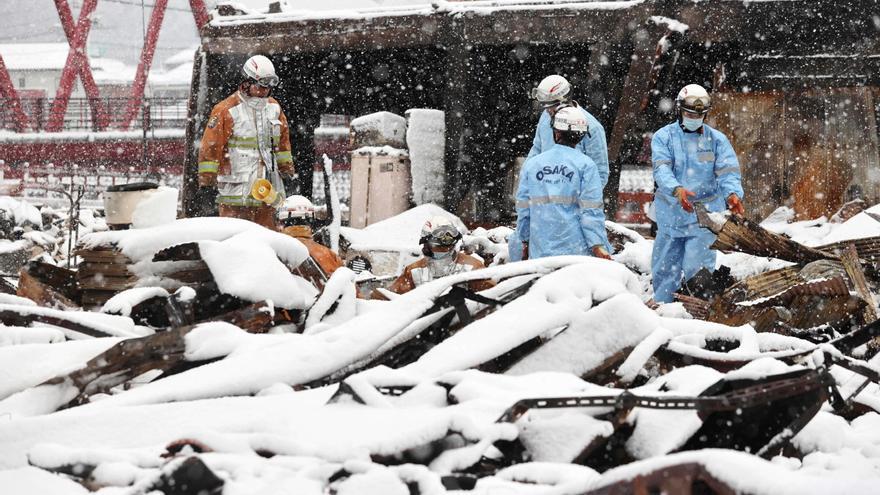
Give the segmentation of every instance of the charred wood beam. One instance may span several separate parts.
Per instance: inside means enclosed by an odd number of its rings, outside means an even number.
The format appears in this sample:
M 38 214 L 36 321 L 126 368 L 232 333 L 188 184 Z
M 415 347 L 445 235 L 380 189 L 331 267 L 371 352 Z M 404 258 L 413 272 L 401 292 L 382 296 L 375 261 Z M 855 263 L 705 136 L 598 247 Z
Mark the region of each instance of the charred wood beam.
M 334 49 L 351 50 L 432 45 L 444 42 L 443 24 L 460 21 L 466 23 L 468 37 L 459 40 L 482 44 L 508 44 L 525 40 L 548 43 L 564 41 L 591 43 L 598 39 L 613 38 L 620 34 L 616 20 L 623 18 L 638 23 L 652 16 L 667 16 L 688 25 L 694 38 L 701 43 L 745 40 L 756 47 L 797 45 L 819 49 L 834 45 L 851 48 L 853 41 L 871 42 L 876 32 L 870 16 L 863 15 L 876 6 L 872 0 L 844 0 L 837 2 L 818 2 L 807 0 L 780 2 L 715 2 L 695 4 L 686 0 L 643 3 L 614 9 L 570 8 L 563 1 L 550 10 L 538 2 L 530 10 L 526 4 L 512 11 L 501 7 L 491 10 L 469 9 L 465 2 L 460 8 L 450 7 L 406 14 L 373 12 L 373 16 L 343 19 L 324 18 L 283 20 L 277 16 L 268 21 L 270 17 L 241 19 L 236 15 L 219 16 L 202 29 L 203 47 L 211 53 L 297 52 L 322 51 Z
M 855 245 L 850 243 L 841 255 L 841 260 L 846 271 L 852 281 L 857 293 L 866 303 L 862 312 L 865 322 L 869 323 L 877 320 L 877 315 L 874 298 L 868 286 L 856 249 Z M 874 342 L 874 346 L 880 348 L 880 342 Z
M 712 231 L 717 237 L 711 248 L 719 250 L 741 252 L 757 256 L 776 258 L 797 263 L 806 263 L 823 259 L 832 260 L 839 260 L 838 256 L 805 246 L 781 235 L 770 232 L 754 222 L 735 215 L 730 216 L 722 223 L 714 216 L 709 214 L 702 205 L 697 205 L 696 210 L 700 225 Z
M 0 323 L 9 326 L 15 326 L 26 327 L 36 323 L 40 323 L 55 326 L 94 337 L 115 337 L 98 328 L 93 327 L 81 322 L 76 321 L 65 312 L 52 310 L 45 308 L 37 307 L 30 310 L 28 306 L 20 306 L 13 309 L 6 305 L 5 309 L 0 309 Z
M 73 387 L 78 391 L 76 397 L 58 408 L 66 408 L 85 403 L 92 394 L 108 391 L 111 388 L 124 383 L 151 370 L 170 370 L 184 361 L 185 343 L 184 337 L 198 325 L 192 325 L 173 329 L 144 337 L 124 340 L 88 361 L 84 367 L 67 375 L 59 376 L 46 381 L 40 386 Z M 265 303 L 258 303 L 222 316 L 217 320 L 229 322 L 251 333 L 263 333 L 269 330 L 273 322 L 270 307 Z
M 17 291 L 18 295 L 29 298 L 42 305 L 69 307 L 76 307 L 80 305 L 80 293 L 77 283 L 77 275 L 74 271 L 39 261 L 34 261 L 28 263 L 20 272 L 19 287 Z
M 625 494 L 674 493 L 684 495 L 688 495 L 696 493 L 710 493 L 716 495 L 732 495 L 740 493 L 728 484 L 720 480 L 707 470 L 703 465 L 696 463 L 684 463 L 656 469 L 646 474 L 640 474 L 631 479 L 621 480 L 608 485 L 585 492 L 583 495 L 612 495 Z
M 64 292 L 70 293 L 72 291 L 64 291 L 34 275 L 26 269 L 22 269 L 20 273 L 18 288 L 13 293 L 31 300 L 41 306 L 62 309 L 73 309 L 79 307 L 79 303 L 67 297 Z
M 16 295 L 17 291 L 16 287 L 11 284 L 4 276 L 0 276 L 0 293 L 12 295 Z

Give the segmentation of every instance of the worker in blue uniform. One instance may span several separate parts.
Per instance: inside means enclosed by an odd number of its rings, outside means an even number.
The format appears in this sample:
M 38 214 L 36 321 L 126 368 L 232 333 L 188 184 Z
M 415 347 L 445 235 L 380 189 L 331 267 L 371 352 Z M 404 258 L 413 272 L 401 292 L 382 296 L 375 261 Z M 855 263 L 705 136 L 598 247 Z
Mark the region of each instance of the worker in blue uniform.
M 564 255 L 590 255 L 610 260 L 610 248 L 605 231 L 601 180 L 593 161 L 575 148 L 589 130 L 586 118 L 578 107 L 566 106 L 556 112 L 553 119 L 554 146 L 526 161 L 522 167 L 516 201 L 517 217 L 517 232 L 522 242 L 522 259 Z
M 590 129 L 576 145 L 575 149 L 591 158 L 597 168 L 603 189 L 607 183 L 609 175 L 608 155 L 605 131 L 599 120 L 570 98 L 571 86 L 564 76 L 552 75 L 543 79 L 532 92 L 532 96 L 544 109 L 539 119 L 532 146 L 526 158 L 531 158 L 551 148 L 555 143 L 551 122 L 558 106 L 562 104 L 577 107 L 583 114 Z
M 693 203 L 701 203 L 710 212 L 721 212 L 726 208 L 736 215 L 744 215 L 740 165 L 731 144 L 724 134 L 703 122 L 711 106 L 711 99 L 703 87 L 692 83 L 681 89 L 676 99 L 677 121 L 657 130 L 651 142 L 653 173 L 657 187 L 654 200 L 657 230 L 652 256 L 652 268 L 654 300 L 659 303 L 672 302 L 675 291 L 702 268 L 714 271 L 717 253 L 709 248 L 716 238 L 709 230 L 698 225 Z

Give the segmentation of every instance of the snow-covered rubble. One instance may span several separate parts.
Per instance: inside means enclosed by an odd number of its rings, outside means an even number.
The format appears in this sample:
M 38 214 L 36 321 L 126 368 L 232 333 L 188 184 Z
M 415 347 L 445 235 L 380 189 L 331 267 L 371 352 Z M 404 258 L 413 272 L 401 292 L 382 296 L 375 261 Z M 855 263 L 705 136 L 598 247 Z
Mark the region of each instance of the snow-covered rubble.
M 460 483 L 473 483 L 472 493 L 579 494 L 686 466 L 746 494 L 873 493 L 880 482 L 880 413 L 880 388 L 875 383 L 859 391 L 863 376 L 823 360 L 841 353 L 794 336 L 756 332 L 752 325 L 733 327 L 692 318 L 680 304 L 648 309 L 651 241 L 610 223 L 624 240 L 615 262 L 583 257 L 560 257 L 504 264 L 506 228 L 468 232 L 464 243 L 496 259 L 491 267 L 435 280 L 389 301 L 355 300 L 353 271 L 339 268 L 320 293 L 290 270 L 307 258 L 306 247 L 293 239 L 238 220 L 205 218 L 181 220 L 141 229 L 90 233 L 82 238 L 83 247 L 114 246 L 148 276 L 157 266 L 152 257 L 163 249 L 193 243 L 223 292 L 249 301 L 272 300 L 271 307 L 302 311 L 302 333 L 287 333 L 282 326 L 267 334 L 253 334 L 225 321 L 199 323 L 182 336 L 183 365 L 159 379 L 151 372 L 88 397 L 88 403 L 69 405 L 76 388 L 39 386 L 58 382 L 131 337 L 153 334 L 130 319 L 132 308 L 155 297 L 198 302 L 196 294 L 147 285 L 116 294 L 99 312 L 75 316 L 116 336 L 75 340 L 52 326 L 0 328 L 0 481 L 6 493 L 86 493 L 78 479 L 106 494 L 156 489 L 190 458 L 202 463 L 224 483 L 223 493 L 462 493 Z M 750 453 L 718 449 L 679 452 L 704 425 L 704 417 L 694 409 L 620 408 L 614 405 L 547 408 L 532 406 L 509 416 L 517 401 L 603 397 L 694 398 L 721 382 L 752 383 L 796 372 L 824 373 L 828 371 L 844 397 L 857 392 L 858 415 L 842 416 L 825 403 L 784 449 L 762 458 Z M 418 231 L 425 219 L 444 211 L 429 203 L 364 229 L 341 228 L 351 251 L 390 253 L 397 272 L 418 250 Z M 792 224 L 781 212 L 764 226 L 816 245 L 864 234 L 861 215 L 842 223 Z M 788 263 L 732 253 L 718 258 L 738 264 L 736 278 Z M 484 277 L 498 283 L 475 300 L 455 299 L 455 288 Z M 0 310 L 54 311 L 11 296 L 2 296 Z M 589 448 L 611 440 L 608 447 L 620 464 L 608 464 Z M 510 457 L 510 445 L 521 447 L 524 457 Z M 858 362 L 869 370 L 878 363 Z

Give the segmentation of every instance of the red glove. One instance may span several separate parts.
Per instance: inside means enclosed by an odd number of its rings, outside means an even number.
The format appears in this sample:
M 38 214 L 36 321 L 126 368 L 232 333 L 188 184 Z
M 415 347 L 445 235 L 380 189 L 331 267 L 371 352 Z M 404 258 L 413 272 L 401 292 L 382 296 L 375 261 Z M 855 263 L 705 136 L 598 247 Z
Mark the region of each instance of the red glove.
M 592 247 L 592 252 L 594 257 L 610 260 L 612 259 L 610 255 L 603 246 L 597 245 Z
M 693 206 L 688 198 L 696 196 L 696 193 L 679 186 L 673 192 L 683 209 L 688 212 L 693 212 Z
M 744 216 L 745 212 L 744 207 L 739 197 L 735 194 L 728 195 L 727 201 L 728 209 L 734 214 L 740 216 Z

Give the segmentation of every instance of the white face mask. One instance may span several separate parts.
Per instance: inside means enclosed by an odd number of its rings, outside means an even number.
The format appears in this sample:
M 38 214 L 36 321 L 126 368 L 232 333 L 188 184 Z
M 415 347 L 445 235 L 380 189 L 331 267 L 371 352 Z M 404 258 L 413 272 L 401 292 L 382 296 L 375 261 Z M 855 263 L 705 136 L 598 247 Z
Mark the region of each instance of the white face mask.
M 686 129 L 690 131 L 695 131 L 699 129 L 703 124 L 703 119 L 702 117 L 695 119 L 684 116 L 682 116 L 682 126 Z
M 444 260 L 449 258 L 455 253 L 455 249 L 451 249 L 448 251 L 443 252 L 433 251 L 432 258 L 436 260 Z
M 250 96 L 242 92 L 241 95 L 244 102 L 251 108 L 256 109 L 260 109 L 264 108 L 268 103 L 268 97 L 258 97 Z

